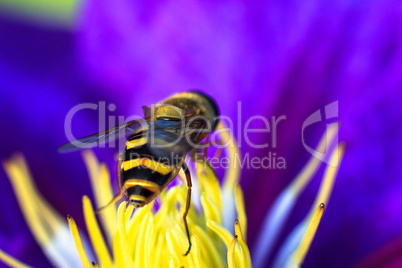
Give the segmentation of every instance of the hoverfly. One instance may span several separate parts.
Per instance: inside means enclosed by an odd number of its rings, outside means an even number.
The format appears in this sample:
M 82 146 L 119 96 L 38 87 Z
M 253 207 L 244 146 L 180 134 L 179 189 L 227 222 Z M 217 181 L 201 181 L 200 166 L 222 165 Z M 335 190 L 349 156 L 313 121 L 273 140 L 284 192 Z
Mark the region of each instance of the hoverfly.
M 183 219 L 189 244 L 189 247 L 185 255 L 189 254 L 191 247 L 191 242 L 186 218 L 190 205 L 192 183 L 189 169 L 184 161 L 187 154 L 198 144 L 211 132 L 215 130 L 219 120 L 218 108 L 214 100 L 203 93 L 196 91 L 189 91 L 182 93 L 175 94 L 158 103 L 151 108 L 143 106 L 144 119 L 130 121 L 126 123 L 92 135 L 67 143 L 59 148 L 59 152 L 66 152 L 93 147 L 99 144 L 109 142 L 115 139 L 123 132 L 128 132 L 130 135 L 126 142 L 125 148 L 118 161 L 118 175 L 120 191 L 107 205 L 99 209 L 99 211 L 118 200 L 124 196 L 128 197 L 131 203 L 137 208 L 142 207 L 152 202 L 178 174 L 181 168 L 185 172 L 188 189 L 187 198 Z

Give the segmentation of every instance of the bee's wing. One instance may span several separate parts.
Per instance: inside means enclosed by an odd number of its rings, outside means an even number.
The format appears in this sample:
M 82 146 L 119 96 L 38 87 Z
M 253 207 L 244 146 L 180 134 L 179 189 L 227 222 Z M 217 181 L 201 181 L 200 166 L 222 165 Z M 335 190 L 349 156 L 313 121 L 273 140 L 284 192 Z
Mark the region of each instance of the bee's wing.
M 65 144 L 59 147 L 58 150 L 60 152 L 69 152 L 82 149 L 94 147 L 100 144 L 106 143 L 114 140 L 120 137 L 121 133 L 122 135 L 124 131 L 128 132 L 124 134 L 133 134 L 137 132 L 149 128 L 149 123 L 144 119 L 139 120 L 133 120 L 106 130 L 99 133 L 84 137 Z
M 149 128 L 148 135 L 148 146 L 151 152 L 160 157 L 169 157 L 173 155 L 177 155 L 182 156 L 186 154 L 198 141 L 204 132 L 205 128 L 205 122 L 199 122 L 195 120 L 192 122 L 190 126 L 183 125 L 181 121 L 168 121 L 158 120 Z

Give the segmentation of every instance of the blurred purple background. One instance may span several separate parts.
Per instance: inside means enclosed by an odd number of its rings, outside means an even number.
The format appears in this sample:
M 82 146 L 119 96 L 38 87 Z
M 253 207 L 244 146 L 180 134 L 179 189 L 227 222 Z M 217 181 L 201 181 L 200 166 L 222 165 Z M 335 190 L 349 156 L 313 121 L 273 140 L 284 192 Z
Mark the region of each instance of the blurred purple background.
M 48 7 L 46 1 L 32 9 L 22 0 L 12 4 L 0 4 L 0 157 L 7 160 L 13 152 L 22 152 L 26 157 L 40 191 L 62 215 L 73 214 L 79 225 L 84 226 L 80 199 L 84 194 L 92 196 L 86 169 L 79 153 L 58 155 L 57 147 L 66 142 L 64 127 L 65 116 L 72 107 L 83 102 L 116 104 L 117 110 L 107 115 L 142 115 L 141 106 L 152 104 L 173 93 L 194 88 L 201 89 L 217 100 L 222 114 L 233 118 L 237 127 L 237 102 L 241 102 L 243 123 L 253 115 L 288 117 L 278 125 L 278 148 L 257 149 L 242 145 L 241 152 L 260 157 L 266 156 L 269 151 L 286 158 L 286 170 L 242 170 L 241 182 L 245 196 L 249 224 L 248 242 L 252 255 L 265 214 L 278 194 L 295 176 L 310 157 L 301 142 L 301 126 L 309 115 L 333 101 L 339 101 L 340 140 L 347 143 L 345 156 L 329 203 L 305 263 L 304 267 L 350 267 L 371 258 L 369 264 L 379 267 L 396 264 L 401 249 L 402 222 L 401 212 L 402 174 L 402 123 L 402 7 L 398 1 L 270 1 L 263 3 L 249 3 L 237 1 L 193 3 L 182 1 L 152 2 L 142 5 L 129 1 L 63 1 L 64 5 Z M 24 222 L 10 184 L 2 169 L 0 175 L 0 211 L 3 216 L 0 222 L 0 248 L 35 267 L 48 265 Z M 281 237 L 285 236 L 306 214 L 314 199 L 320 180 L 320 172 L 303 193 Z M 98 117 L 95 111 L 82 111 L 74 117 L 72 129 L 76 138 L 98 132 Z M 95 149 L 97 156 L 108 163 L 115 177 L 114 157 L 117 151 L 112 149 Z M 308 131 L 309 146 L 314 146 L 326 127 L 324 123 Z M 251 135 L 251 140 L 256 143 L 272 142 L 265 133 Z

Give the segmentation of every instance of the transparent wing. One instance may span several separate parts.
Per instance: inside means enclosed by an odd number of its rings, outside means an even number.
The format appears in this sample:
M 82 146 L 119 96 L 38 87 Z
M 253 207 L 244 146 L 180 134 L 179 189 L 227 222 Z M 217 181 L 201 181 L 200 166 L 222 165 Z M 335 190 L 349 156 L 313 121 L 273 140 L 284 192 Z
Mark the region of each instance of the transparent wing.
M 181 121 L 168 121 L 158 120 L 149 128 L 148 135 L 148 142 L 147 144 L 151 152 L 155 154 L 155 156 L 166 157 L 174 155 L 183 155 L 185 154 L 194 147 L 205 132 L 205 122 L 201 121 L 193 121 L 190 126 L 184 126 Z
M 69 143 L 65 144 L 58 148 L 58 152 L 69 152 L 87 148 L 91 148 L 114 140 L 118 138 L 123 134 L 127 135 L 131 135 L 139 131 L 145 130 L 149 128 L 149 122 L 144 119 L 139 120 L 134 120 L 117 126 L 98 133 L 75 140 Z

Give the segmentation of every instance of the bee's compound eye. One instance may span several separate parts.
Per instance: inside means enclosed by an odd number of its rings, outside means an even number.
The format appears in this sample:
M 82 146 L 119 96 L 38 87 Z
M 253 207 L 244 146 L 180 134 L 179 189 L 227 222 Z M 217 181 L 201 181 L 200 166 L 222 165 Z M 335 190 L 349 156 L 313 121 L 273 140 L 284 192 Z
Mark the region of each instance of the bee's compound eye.
M 157 120 L 170 121 L 180 121 L 180 118 L 165 117 L 158 117 Z
M 170 105 L 164 105 L 157 107 L 155 111 L 155 115 L 157 119 L 157 120 L 172 121 L 180 121 L 184 115 L 182 110 L 174 106 Z

